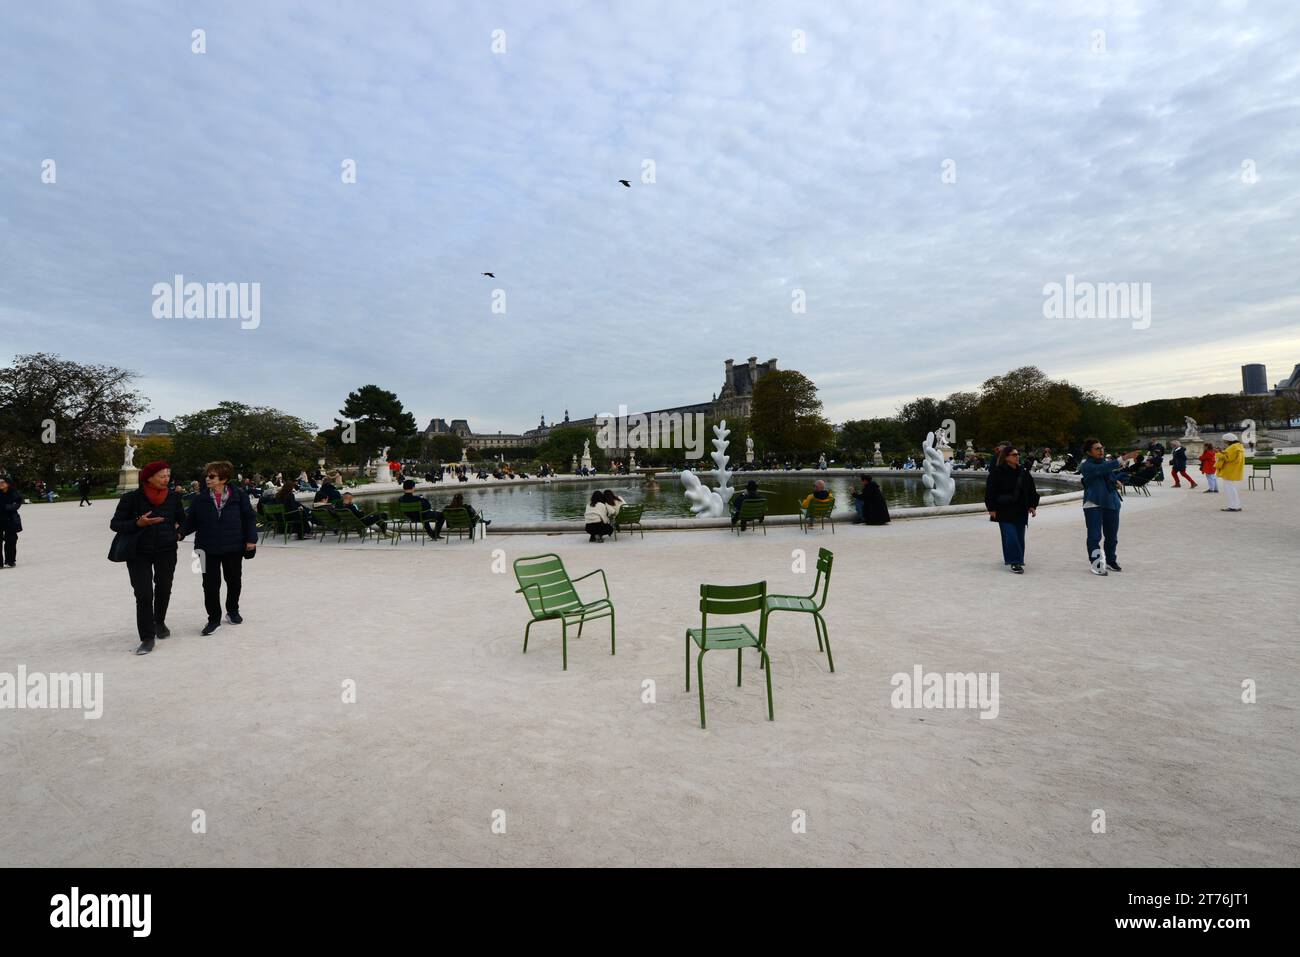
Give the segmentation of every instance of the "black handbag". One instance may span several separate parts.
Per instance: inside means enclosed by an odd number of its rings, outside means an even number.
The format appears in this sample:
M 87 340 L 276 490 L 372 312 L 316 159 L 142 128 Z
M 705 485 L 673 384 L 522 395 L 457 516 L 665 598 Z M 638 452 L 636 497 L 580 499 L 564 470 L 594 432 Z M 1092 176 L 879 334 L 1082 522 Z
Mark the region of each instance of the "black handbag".
M 114 562 L 126 562 L 136 557 L 137 549 L 137 533 L 131 532 L 116 532 L 112 541 L 108 555 L 108 560 Z

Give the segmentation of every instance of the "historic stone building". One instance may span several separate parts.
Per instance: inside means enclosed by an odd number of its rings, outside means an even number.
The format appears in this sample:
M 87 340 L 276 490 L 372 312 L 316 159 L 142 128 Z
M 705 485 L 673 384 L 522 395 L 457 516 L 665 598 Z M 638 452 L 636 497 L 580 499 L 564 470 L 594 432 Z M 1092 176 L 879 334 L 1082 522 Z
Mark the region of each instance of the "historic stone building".
M 754 386 L 767 374 L 777 370 L 777 359 L 773 358 L 759 364 L 756 357 L 749 357 L 746 363 L 740 364 L 730 358 L 724 361 L 724 378 L 721 388 L 709 401 L 658 410 L 647 410 L 642 414 L 663 416 L 701 413 L 714 420 L 726 418 L 748 418 L 751 414 Z M 554 428 L 562 426 L 584 427 L 596 430 L 600 426 L 595 417 L 571 420 L 566 408 L 563 420 L 547 425 L 543 416 L 538 427 L 519 434 L 473 432 L 466 420 L 433 418 L 423 435 L 457 434 L 470 449 L 509 448 L 531 448 L 540 445 Z M 610 415 L 616 414 L 618 410 L 609 409 Z

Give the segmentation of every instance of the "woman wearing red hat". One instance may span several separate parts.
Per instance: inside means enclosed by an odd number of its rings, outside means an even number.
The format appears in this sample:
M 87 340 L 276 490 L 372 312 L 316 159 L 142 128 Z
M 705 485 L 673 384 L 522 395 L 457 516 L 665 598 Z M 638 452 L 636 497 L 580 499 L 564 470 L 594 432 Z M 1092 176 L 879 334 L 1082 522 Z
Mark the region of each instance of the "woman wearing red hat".
M 180 494 L 168 488 L 171 475 L 168 463 L 155 460 L 140 470 L 140 489 L 122 495 L 110 524 L 112 531 L 130 534 L 133 540 L 126 564 L 135 596 L 137 626 L 140 642 L 136 655 L 149 654 L 154 648 L 155 638 L 168 638 L 170 632 L 165 622 L 177 559 L 177 545 L 185 514 Z

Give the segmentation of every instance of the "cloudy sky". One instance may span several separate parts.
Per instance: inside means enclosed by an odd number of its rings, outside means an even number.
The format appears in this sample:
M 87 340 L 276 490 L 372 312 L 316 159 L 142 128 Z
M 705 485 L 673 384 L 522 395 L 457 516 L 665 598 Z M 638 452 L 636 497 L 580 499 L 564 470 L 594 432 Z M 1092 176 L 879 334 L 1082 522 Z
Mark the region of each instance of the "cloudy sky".
M 1300 361 L 1300 3 L 1270 2 L 838 2 L 270 3 L 5 3 L 0 20 L 0 361 L 36 349 L 135 369 L 154 413 L 169 417 L 229 399 L 277 406 L 324 426 L 349 390 L 373 381 L 396 391 L 418 419 L 466 417 L 477 430 L 520 430 L 546 418 L 705 400 L 721 386 L 723 358 L 771 357 L 814 378 L 833 420 L 892 413 L 902 400 L 972 387 L 991 375 L 1028 363 L 1124 401 L 1240 388 L 1240 364 L 1265 361 L 1271 383 Z M 238 320 L 154 318 L 152 286 L 179 274 L 188 281 L 260 283 L 260 326 L 241 330 Z M 1151 283 L 1151 320 L 1043 318 L 1044 285 L 1075 281 Z M 193 30 L 204 29 L 206 53 L 193 53 Z M 343 183 L 344 161 L 356 161 L 356 183 Z

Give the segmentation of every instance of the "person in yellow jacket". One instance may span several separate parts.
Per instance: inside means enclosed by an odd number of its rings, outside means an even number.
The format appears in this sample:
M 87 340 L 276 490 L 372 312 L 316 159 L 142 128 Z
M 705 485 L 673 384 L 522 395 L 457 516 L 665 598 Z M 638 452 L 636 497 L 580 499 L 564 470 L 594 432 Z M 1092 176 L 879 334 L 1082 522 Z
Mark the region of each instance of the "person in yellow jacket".
M 1235 434 L 1227 433 L 1222 437 L 1227 446 L 1216 456 L 1216 474 L 1227 500 L 1227 504 L 1221 511 L 1238 512 L 1242 510 L 1239 493 L 1239 486 L 1244 477 L 1245 449 Z
M 813 488 L 813 492 L 802 500 L 801 506 L 806 513 L 814 501 L 823 502 L 829 501 L 833 506 L 834 500 L 833 494 L 828 490 L 825 482 L 819 479 L 814 482 Z

